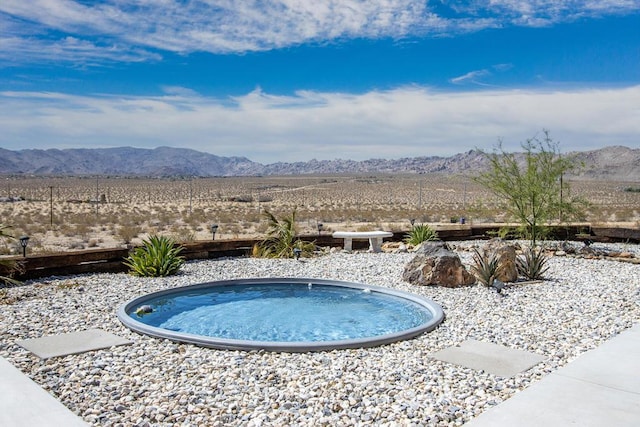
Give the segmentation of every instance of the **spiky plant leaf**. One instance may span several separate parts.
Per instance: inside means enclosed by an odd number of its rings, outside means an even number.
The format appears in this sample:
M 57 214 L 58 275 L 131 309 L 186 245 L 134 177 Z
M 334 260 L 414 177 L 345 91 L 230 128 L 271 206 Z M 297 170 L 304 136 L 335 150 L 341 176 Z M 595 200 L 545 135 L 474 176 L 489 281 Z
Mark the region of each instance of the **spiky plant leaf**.
M 519 274 L 530 280 L 539 280 L 544 279 L 544 275 L 548 270 L 549 266 L 546 265 L 548 257 L 544 255 L 542 248 L 531 247 L 524 251 L 522 255 L 517 258 L 516 265 Z
M 474 252 L 473 259 L 474 263 L 471 267 L 471 269 L 480 282 L 484 285 L 488 287 L 492 286 L 496 278 L 499 274 L 502 268 L 499 262 L 499 259 L 496 253 L 489 253 L 485 251 L 480 251 L 474 247 Z
M 409 233 L 404 237 L 404 242 L 411 245 L 416 246 L 424 242 L 429 241 L 437 240 L 438 236 L 437 231 L 427 224 L 418 224 L 413 226 Z
M 273 214 L 266 209 L 262 215 L 267 221 L 268 226 L 266 238 L 254 246 L 253 255 L 258 257 L 275 258 L 294 258 L 294 249 L 297 248 L 301 250 L 301 256 L 306 257 L 310 256 L 315 249 L 315 242 L 307 242 L 296 238 L 295 218 L 297 214 L 295 210 L 288 216 L 280 220 Z
M 143 240 L 143 246 L 136 248 L 132 254 L 123 263 L 130 268 L 130 273 L 137 276 L 148 277 L 162 277 L 172 275 L 176 273 L 184 263 L 184 258 L 179 255 L 183 248 L 176 245 L 173 239 L 163 236 L 152 235 L 147 240 Z

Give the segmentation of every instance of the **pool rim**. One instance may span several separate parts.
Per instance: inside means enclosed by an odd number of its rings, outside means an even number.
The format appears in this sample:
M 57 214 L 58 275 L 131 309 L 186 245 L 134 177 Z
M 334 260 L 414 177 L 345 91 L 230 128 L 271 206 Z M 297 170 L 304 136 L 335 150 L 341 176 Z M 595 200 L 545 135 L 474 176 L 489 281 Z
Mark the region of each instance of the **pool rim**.
M 329 279 L 280 277 L 269 278 L 245 278 L 206 282 L 165 289 L 133 298 L 120 306 L 117 312 L 117 317 L 123 325 L 140 334 L 172 341 L 197 345 L 203 347 L 225 350 L 289 352 L 306 352 L 373 347 L 410 339 L 434 329 L 444 320 L 445 316 L 441 306 L 430 299 L 416 294 L 386 287 Z M 199 335 L 174 331 L 149 325 L 138 321 L 129 315 L 138 307 L 155 298 L 203 288 L 236 285 L 262 285 L 277 284 L 318 285 L 331 286 L 363 290 L 399 297 L 416 303 L 431 312 L 432 318 L 421 325 L 393 333 L 370 337 L 351 339 L 324 341 L 264 341 L 232 339 Z

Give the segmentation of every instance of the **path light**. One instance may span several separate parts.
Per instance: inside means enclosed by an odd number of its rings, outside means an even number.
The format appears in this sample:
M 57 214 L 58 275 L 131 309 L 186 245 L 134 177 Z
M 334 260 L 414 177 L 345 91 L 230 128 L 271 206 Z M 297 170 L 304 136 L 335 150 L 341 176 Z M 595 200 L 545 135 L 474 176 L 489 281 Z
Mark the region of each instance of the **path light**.
M 498 294 L 501 294 L 502 290 L 505 286 L 505 283 L 497 279 L 494 279 L 491 285 L 494 289 L 495 288 Z
M 320 235 L 322 230 L 323 230 L 323 223 L 319 223 L 318 221 L 317 225 L 318 235 Z
M 212 236 L 212 240 L 215 240 L 215 236 L 219 226 L 217 225 L 219 224 L 212 224 L 211 226 Z
M 299 248 L 294 248 L 293 250 L 294 258 L 298 261 L 301 255 L 302 250 Z
M 21 236 L 19 239 L 21 247 L 23 248 L 23 257 L 26 257 L 26 249 L 30 238 L 27 236 Z
M 414 225 L 416 220 L 415 218 L 411 218 L 410 221 L 412 228 Z

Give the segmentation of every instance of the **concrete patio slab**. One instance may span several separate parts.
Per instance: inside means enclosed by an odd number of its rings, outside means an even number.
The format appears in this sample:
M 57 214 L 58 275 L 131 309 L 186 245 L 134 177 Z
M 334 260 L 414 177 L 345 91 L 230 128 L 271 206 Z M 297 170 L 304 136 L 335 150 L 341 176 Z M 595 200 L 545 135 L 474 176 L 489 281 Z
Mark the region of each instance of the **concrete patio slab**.
M 463 342 L 458 346 L 445 349 L 435 353 L 430 357 L 446 362 L 470 368 L 484 371 L 488 373 L 503 377 L 511 377 L 532 367 L 546 359 L 545 357 L 534 353 L 502 346 L 496 344 L 473 340 L 468 340 Z
M 89 426 L 83 420 L 72 412 L 50 394 L 26 376 L 5 359 L 0 356 L 0 393 L 2 397 L 0 405 L 0 426 L 55 426 L 76 427 Z
M 595 427 L 609 426 L 622 427 L 638 427 L 640 420 L 640 395 L 610 388 L 577 379 L 552 374 L 464 425 L 470 427 L 505 427 L 509 426 L 528 427 L 562 427 L 566 426 Z
M 578 379 L 624 391 L 640 394 L 640 325 L 623 332 L 619 335 L 599 346 L 596 351 L 589 351 L 559 370 L 555 374 Z
M 105 331 L 97 329 L 88 330 L 70 333 L 16 341 L 17 344 L 43 359 L 80 353 L 107 348 L 114 346 L 131 344 L 131 341 Z
M 640 414 L 640 323 L 634 326 L 596 348 L 584 354 L 557 371 L 550 374 L 528 388 L 495 407 L 485 412 L 465 425 L 471 427 L 535 427 L 543 425 L 547 427 L 578 425 L 582 427 L 601 426 L 632 427 L 639 426 Z

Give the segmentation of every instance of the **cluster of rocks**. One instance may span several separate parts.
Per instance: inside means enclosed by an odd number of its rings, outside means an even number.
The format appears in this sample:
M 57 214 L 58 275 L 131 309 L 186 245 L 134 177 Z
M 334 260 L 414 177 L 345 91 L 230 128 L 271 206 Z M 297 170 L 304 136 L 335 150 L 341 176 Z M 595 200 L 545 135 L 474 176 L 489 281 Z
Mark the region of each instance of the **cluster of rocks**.
M 415 257 L 404 267 L 403 280 L 416 285 L 435 285 L 447 287 L 469 286 L 476 283 L 476 278 L 462 262 L 460 258 L 446 242 L 425 242 L 414 251 Z M 481 253 L 496 254 L 499 268 L 497 274 L 496 279 L 502 282 L 515 282 L 519 276 L 516 263 L 517 251 L 519 246 L 497 239 L 493 239 L 483 244 L 480 249 Z
M 405 267 L 402 279 L 415 285 L 427 286 L 432 285 L 448 287 L 467 286 L 476 283 L 476 278 L 461 261 L 460 256 L 454 252 L 455 246 L 440 241 L 423 243 L 410 252 L 416 255 Z M 497 258 L 499 268 L 497 272 L 496 279 L 501 282 L 508 283 L 516 282 L 519 278 L 519 274 L 517 266 L 517 258 L 522 252 L 522 247 L 519 241 L 505 241 L 501 239 L 492 239 L 481 244 L 475 243 L 468 245 L 458 245 L 459 249 L 476 250 L 485 254 L 494 254 Z M 616 246 L 595 246 L 588 242 L 584 244 L 564 241 L 549 243 L 542 247 L 547 256 L 574 256 L 589 259 L 612 259 L 636 263 L 640 262 L 634 253 Z M 396 252 L 409 252 L 405 245 L 389 245 L 384 249 Z
M 577 244 L 574 242 L 565 242 L 554 243 L 547 248 L 548 252 L 556 256 L 575 256 L 590 259 L 601 259 L 612 258 L 622 260 L 629 260 L 632 262 L 637 259 L 636 255 L 627 248 L 613 247 L 600 245 L 596 246 L 591 241 L 586 241 L 582 244 Z

